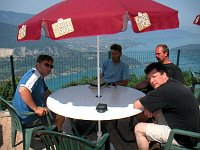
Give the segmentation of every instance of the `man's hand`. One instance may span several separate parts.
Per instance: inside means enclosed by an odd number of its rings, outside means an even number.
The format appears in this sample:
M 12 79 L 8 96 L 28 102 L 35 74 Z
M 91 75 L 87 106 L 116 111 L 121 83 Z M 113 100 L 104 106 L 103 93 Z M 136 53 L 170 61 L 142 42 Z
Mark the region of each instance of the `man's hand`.
M 149 112 L 146 108 L 144 111 L 144 115 L 148 118 L 152 118 L 153 117 L 153 113 Z
M 49 113 L 48 112 L 48 111 L 46 107 L 35 107 L 37 108 L 33 111 L 39 116 L 43 116 Z

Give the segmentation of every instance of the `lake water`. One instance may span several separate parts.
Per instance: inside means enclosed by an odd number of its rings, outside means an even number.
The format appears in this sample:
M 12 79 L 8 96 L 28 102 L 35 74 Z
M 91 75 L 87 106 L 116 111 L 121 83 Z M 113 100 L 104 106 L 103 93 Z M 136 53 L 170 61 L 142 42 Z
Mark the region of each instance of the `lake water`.
M 60 89 L 64 84 L 79 80 L 84 77 L 96 77 L 96 69 L 92 70 L 88 70 L 88 71 L 74 73 L 67 75 L 54 78 L 53 78 L 46 80 L 46 82 L 50 89 L 54 91 Z M 190 55 L 186 54 L 185 54 L 181 52 L 181 54 L 179 62 L 179 66 L 183 71 L 187 71 L 190 69 L 193 71 L 199 72 L 200 70 L 200 49 L 195 56 L 195 54 Z M 144 58 L 144 53 L 140 53 L 134 53 L 134 55 L 133 57 L 137 60 L 143 63 L 139 66 L 130 67 L 129 70 L 130 74 L 135 74 L 136 76 L 140 76 L 144 75 L 144 71 L 145 66 L 151 62 L 155 62 L 156 60 L 154 54 L 154 52 L 152 52 L 152 56 L 148 54 L 148 55 L 149 56 Z M 177 51 L 173 51 L 175 52 L 170 52 L 170 60 L 176 64 L 177 60 Z M 128 50 L 127 50 L 123 52 L 123 56 L 124 55 L 131 57 L 132 56 L 129 54 L 133 53 Z

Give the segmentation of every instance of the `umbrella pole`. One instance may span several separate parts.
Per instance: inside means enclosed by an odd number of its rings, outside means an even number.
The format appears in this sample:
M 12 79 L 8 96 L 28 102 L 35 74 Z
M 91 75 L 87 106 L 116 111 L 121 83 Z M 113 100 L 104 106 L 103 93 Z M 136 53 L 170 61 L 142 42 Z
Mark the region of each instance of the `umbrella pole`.
M 102 121 L 98 120 L 98 125 L 97 138 L 97 144 L 100 139 L 102 135 L 101 126 L 101 122 Z
M 99 36 L 97 36 L 97 86 L 98 92 L 97 97 L 100 97 L 100 67 L 99 66 L 100 62 L 99 58 L 100 60 L 100 56 L 99 52 L 100 54 L 99 45 Z

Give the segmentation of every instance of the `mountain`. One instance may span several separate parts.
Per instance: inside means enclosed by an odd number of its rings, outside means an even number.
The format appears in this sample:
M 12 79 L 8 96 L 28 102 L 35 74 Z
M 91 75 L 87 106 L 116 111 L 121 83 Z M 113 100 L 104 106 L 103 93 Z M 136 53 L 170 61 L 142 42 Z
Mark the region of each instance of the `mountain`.
M 97 48 L 96 43 L 96 36 L 91 37 L 87 37 L 70 39 L 55 41 L 42 36 L 40 40 L 35 41 L 19 42 L 16 40 L 17 36 L 17 26 L 34 15 L 29 14 L 19 13 L 7 11 L 0 11 L 0 48 L 12 48 L 18 51 L 22 48 L 27 50 L 29 54 L 35 52 L 44 52 L 51 49 L 52 53 L 59 55 L 59 52 L 63 49 L 63 54 L 67 54 L 71 50 L 79 52 L 86 52 L 91 51 L 95 52 Z M 118 43 L 122 45 L 124 51 L 154 51 L 156 45 L 162 43 L 167 44 L 170 49 L 181 46 L 185 45 L 194 44 L 200 44 L 200 33 L 187 32 L 183 30 L 177 29 L 164 30 L 158 31 L 154 31 L 143 33 L 133 33 L 130 23 L 126 31 L 116 34 L 108 35 L 104 35 L 100 36 L 100 51 L 105 52 L 109 50 L 110 45 L 114 43 Z M 198 49 L 198 45 L 193 45 L 196 46 Z
M 1 11 L 0 18 L 3 20 L 0 20 L 0 48 L 9 48 L 8 51 L 10 51 L 10 49 L 14 49 L 14 53 L 15 59 L 18 59 L 18 62 L 22 68 L 19 68 L 19 70 L 23 69 L 24 65 L 28 66 L 32 66 L 33 61 L 25 62 L 25 59 L 19 59 L 22 57 L 26 57 L 32 60 L 36 59 L 38 54 L 45 53 L 51 55 L 56 59 L 59 59 L 59 61 L 63 62 L 63 66 L 73 66 L 73 68 L 69 68 L 66 70 L 86 70 L 88 64 L 92 64 L 88 67 L 92 68 L 96 68 L 96 54 L 97 56 L 96 49 L 96 44 L 95 37 L 85 38 L 71 39 L 67 40 L 55 41 L 47 38 L 43 36 L 40 40 L 35 41 L 17 42 L 17 24 L 26 21 L 23 19 L 28 19 L 29 15 L 19 13 L 7 12 Z M 105 59 L 107 59 L 108 47 L 102 44 L 100 47 L 102 52 L 100 55 L 101 63 Z M 140 63 L 133 58 L 130 58 L 126 56 L 123 56 L 122 59 L 123 60 L 130 63 L 130 65 L 136 65 Z M 62 72 L 59 68 L 61 67 L 55 67 L 55 74 L 64 74 L 70 72 Z M 81 56 L 81 59 L 77 59 L 77 64 L 71 64 L 75 62 L 70 60 L 78 58 Z M 11 18 L 19 18 L 22 17 L 22 19 L 17 19 L 13 22 Z
M 180 46 L 184 45 L 193 44 L 200 44 L 200 32 L 196 33 L 186 31 L 178 29 L 173 29 L 157 31 L 153 31 L 144 33 L 134 33 L 130 24 L 128 24 L 127 31 L 116 34 L 108 35 L 104 35 L 100 36 L 100 51 L 109 51 L 109 46 L 113 43 L 117 43 L 122 44 L 123 50 L 130 51 L 154 51 L 155 45 L 162 43 L 167 44 L 170 49 Z M 0 33 L 4 32 L 0 37 L 2 41 L 0 44 L 0 47 L 4 46 L 5 47 L 9 47 L 20 46 L 25 44 L 19 44 L 15 39 L 17 35 L 17 25 L 22 23 L 33 16 L 32 14 L 28 14 L 12 12 L 8 11 L 0 11 L 0 26 L 1 28 Z M 53 42 L 54 47 L 59 43 L 59 44 L 69 48 L 69 47 L 74 49 L 76 44 L 76 50 L 85 51 L 96 51 L 96 36 L 93 37 L 69 39 L 58 41 L 53 41 L 47 38 L 43 37 L 42 36 L 42 40 L 37 41 L 25 42 L 20 43 L 30 43 L 35 44 L 42 47 L 45 43 L 51 47 Z M 89 47 L 86 45 L 90 45 Z M 13 25 L 15 26 L 8 26 Z
M 16 25 L 16 26 L 20 24 L 26 20 L 32 17 L 33 15 L 31 14 L 19 13 L 8 11 L 6 11 L 0 10 L 0 22 L 7 24 Z
M 41 40 L 37 41 L 18 42 L 17 39 L 17 26 L 12 25 L 4 23 L 0 23 L 0 41 L 0 47 L 3 48 L 11 48 L 22 47 L 26 47 L 30 49 L 30 48 L 34 49 L 40 47 L 40 48 L 44 48 L 48 46 L 49 47 L 61 47 L 61 44 L 54 42 L 50 42 L 53 41 L 47 38 L 42 37 Z
M 128 32 L 120 33 L 123 37 L 124 36 L 130 37 L 131 40 L 137 42 L 141 44 L 135 47 L 129 48 L 128 47 L 127 51 L 133 51 L 131 50 L 138 51 L 154 51 L 156 45 L 161 44 L 166 44 L 171 49 L 179 46 L 191 44 L 200 44 L 200 33 L 195 33 L 182 30 L 178 29 L 168 29 L 170 30 L 151 31 L 152 32 L 140 33 L 133 33 L 133 31 Z
M 184 45 L 176 47 L 170 50 L 199 50 L 200 52 L 200 44 L 187 44 L 189 45 Z

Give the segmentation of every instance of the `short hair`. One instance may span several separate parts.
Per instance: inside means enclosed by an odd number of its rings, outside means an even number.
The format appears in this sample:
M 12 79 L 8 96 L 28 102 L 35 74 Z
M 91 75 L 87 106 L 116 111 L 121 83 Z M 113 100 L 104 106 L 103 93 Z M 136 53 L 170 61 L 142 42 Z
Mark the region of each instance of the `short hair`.
M 36 62 L 38 63 L 42 63 L 41 62 L 46 60 L 49 61 L 53 62 L 53 58 L 49 55 L 39 55 L 37 58 Z
M 163 52 L 167 52 L 168 54 L 167 56 L 169 56 L 169 50 L 168 46 L 164 44 L 160 44 L 155 47 L 157 48 L 158 47 L 162 47 L 163 48 Z
M 168 77 L 169 77 L 168 71 L 165 66 L 164 67 L 161 63 L 157 62 L 152 62 L 154 63 L 149 64 L 145 69 L 144 71 L 146 75 L 150 73 L 153 69 L 156 69 L 158 72 L 163 73 L 165 72 Z
M 114 50 L 119 52 L 122 53 L 122 46 L 118 44 L 113 44 L 112 46 L 111 44 L 110 50 Z

